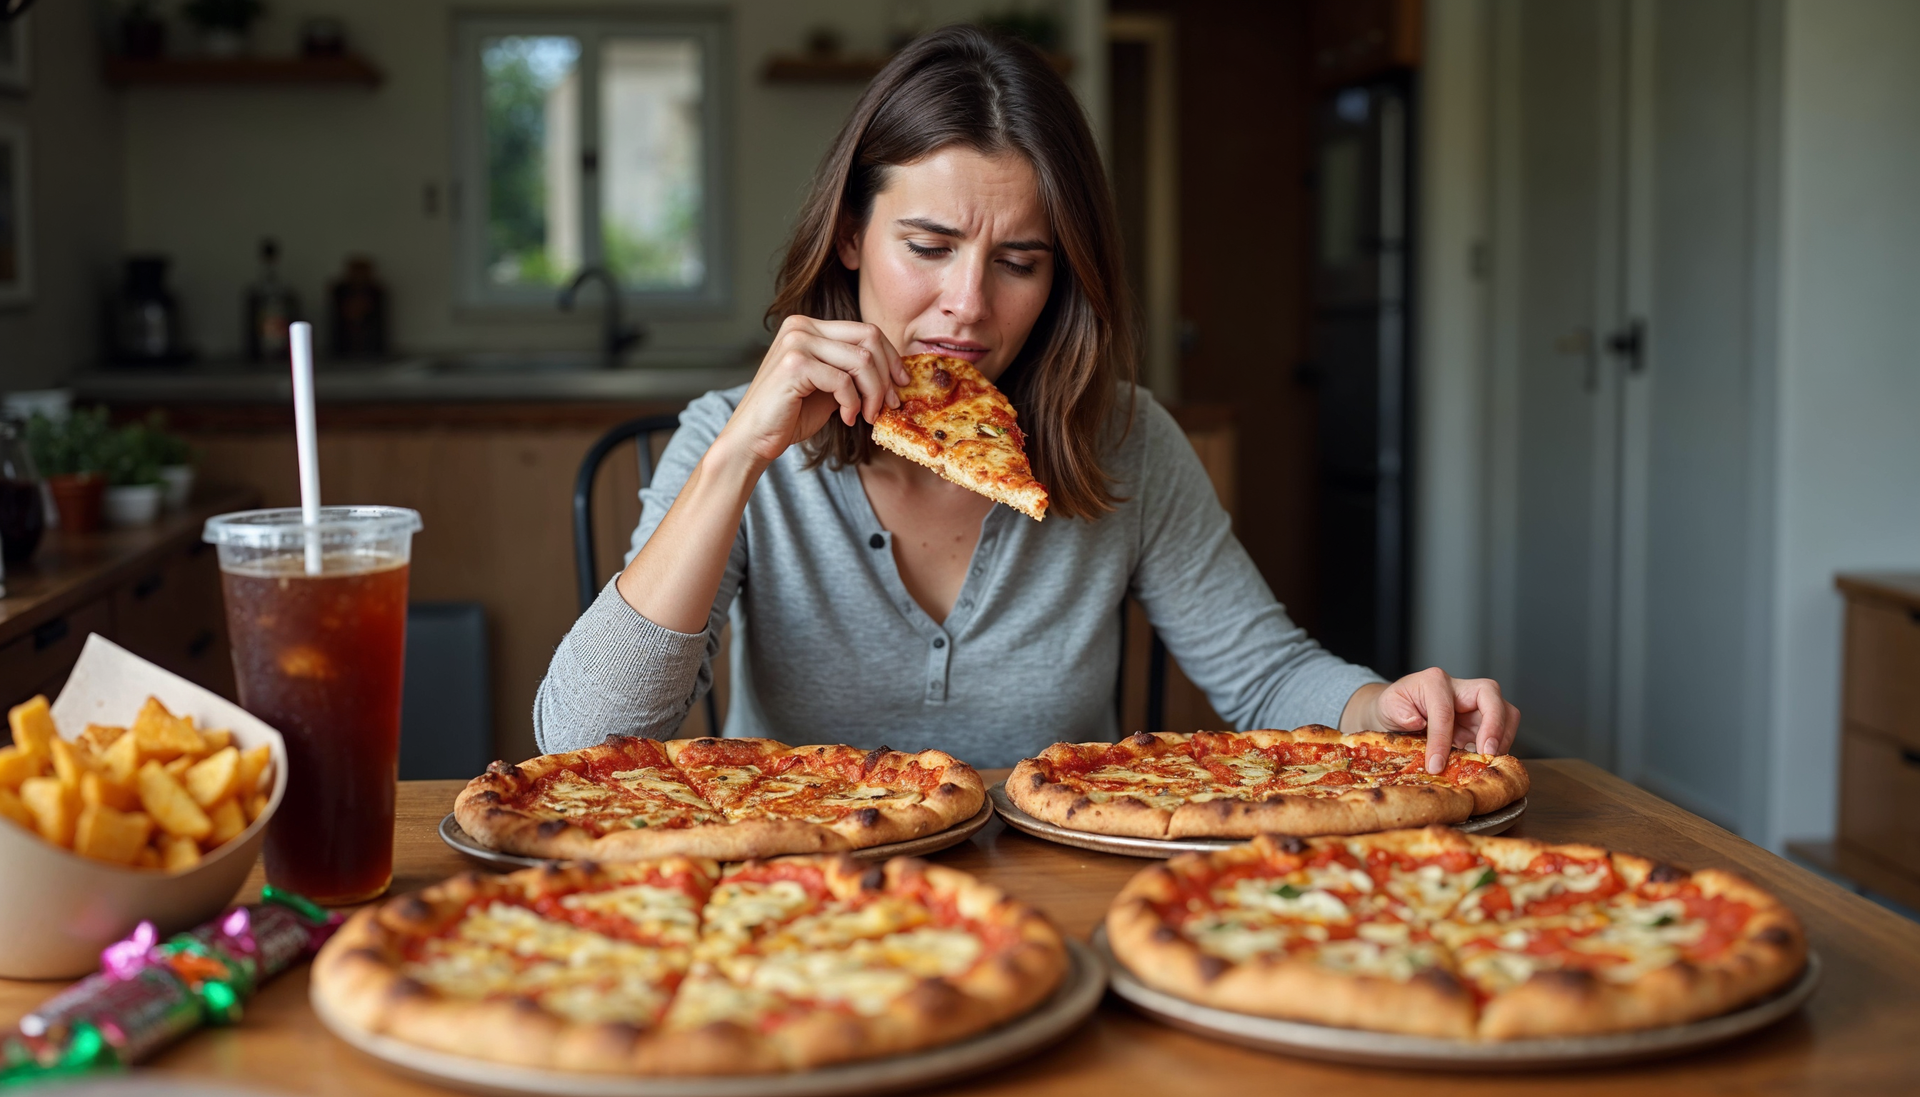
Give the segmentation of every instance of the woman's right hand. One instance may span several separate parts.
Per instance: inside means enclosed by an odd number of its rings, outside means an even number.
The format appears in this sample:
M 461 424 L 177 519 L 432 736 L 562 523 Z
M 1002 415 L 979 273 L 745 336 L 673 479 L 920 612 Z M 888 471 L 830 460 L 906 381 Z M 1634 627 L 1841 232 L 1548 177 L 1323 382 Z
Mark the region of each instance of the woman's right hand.
M 797 315 L 784 319 L 751 384 L 715 443 L 730 441 L 768 465 L 791 446 L 816 434 L 831 415 L 838 414 L 849 427 L 860 417 L 872 423 L 884 408 L 899 406 L 895 386 L 908 384 L 911 379 L 892 344 L 876 326 L 862 322 L 819 320 Z

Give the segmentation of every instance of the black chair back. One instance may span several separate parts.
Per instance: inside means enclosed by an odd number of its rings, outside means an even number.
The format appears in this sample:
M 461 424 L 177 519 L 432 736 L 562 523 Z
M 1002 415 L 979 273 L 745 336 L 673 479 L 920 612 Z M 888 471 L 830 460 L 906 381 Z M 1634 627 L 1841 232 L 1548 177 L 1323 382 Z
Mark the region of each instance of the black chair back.
M 630 440 L 635 442 L 639 489 L 649 487 L 654 471 L 652 439 L 656 433 L 670 433 L 679 427 L 678 415 L 671 414 L 633 419 L 614 426 L 598 439 L 583 458 L 576 477 L 573 496 L 573 528 L 579 612 L 584 613 L 597 597 L 604 580 L 598 571 L 594 539 L 592 489 L 600 467 L 614 448 Z M 711 688 L 703 698 L 708 734 L 716 736 L 721 734 L 716 698 Z

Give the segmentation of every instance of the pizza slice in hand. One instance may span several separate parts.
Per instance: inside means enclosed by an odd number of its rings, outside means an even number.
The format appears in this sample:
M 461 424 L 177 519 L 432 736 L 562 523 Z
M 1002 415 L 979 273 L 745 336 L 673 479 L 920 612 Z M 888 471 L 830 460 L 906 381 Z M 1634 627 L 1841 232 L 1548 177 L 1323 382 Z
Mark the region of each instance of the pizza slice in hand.
M 887 450 L 928 467 L 954 483 L 1005 504 L 1038 521 L 1043 519 L 1049 502 L 1047 490 L 1033 476 L 1011 401 L 965 360 L 924 353 L 902 359 L 913 380 L 899 391 L 901 407 L 884 410 L 873 426 L 872 439 Z

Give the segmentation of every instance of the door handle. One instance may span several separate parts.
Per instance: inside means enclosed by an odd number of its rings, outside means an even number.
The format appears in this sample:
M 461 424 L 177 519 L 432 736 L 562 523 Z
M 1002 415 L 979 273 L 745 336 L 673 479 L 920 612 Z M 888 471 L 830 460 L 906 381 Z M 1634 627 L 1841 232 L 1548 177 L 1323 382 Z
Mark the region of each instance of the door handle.
M 1638 373 L 1643 371 L 1645 364 L 1645 350 L 1646 334 L 1644 322 L 1638 318 L 1634 318 L 1607 337 L 1606 348 L 1609 353 L 1625 359 L 1628 373 Z

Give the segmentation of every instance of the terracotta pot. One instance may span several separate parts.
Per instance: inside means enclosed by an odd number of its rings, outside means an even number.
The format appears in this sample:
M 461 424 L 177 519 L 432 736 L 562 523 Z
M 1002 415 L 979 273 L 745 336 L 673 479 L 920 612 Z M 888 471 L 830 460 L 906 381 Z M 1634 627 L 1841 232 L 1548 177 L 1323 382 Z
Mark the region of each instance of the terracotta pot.
M 46 479 L 60 517 L 60 526 L 63 533 L 71 534 L 95 532 L 101 525 L 106 480 L 98 473 L 57 474 Z

